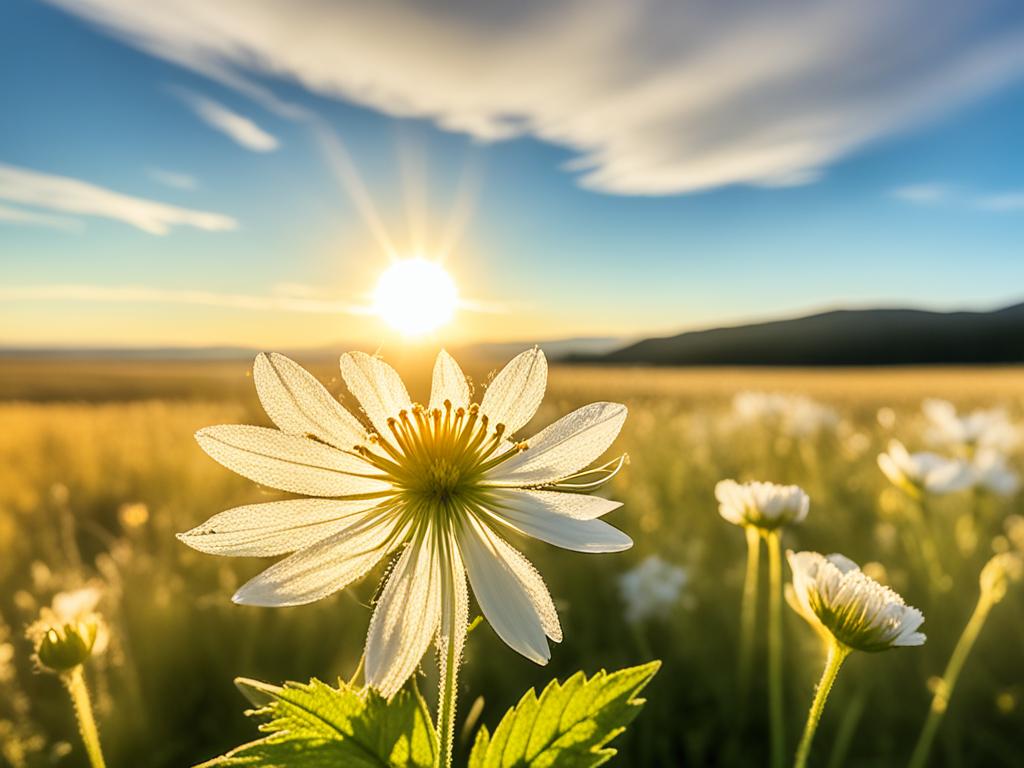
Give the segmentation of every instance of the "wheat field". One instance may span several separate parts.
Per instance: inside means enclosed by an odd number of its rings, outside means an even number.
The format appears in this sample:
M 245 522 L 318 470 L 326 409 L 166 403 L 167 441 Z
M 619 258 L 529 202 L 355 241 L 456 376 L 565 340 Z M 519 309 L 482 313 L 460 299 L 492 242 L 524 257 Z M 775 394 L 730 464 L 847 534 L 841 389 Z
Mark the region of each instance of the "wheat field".
M 476 722 L 495 723 L 528 684 L 540 686 L 552 677 L 661 659 L 665 665 L 646 693 L 648 704 L 630 732 L 620 738 L 616 765 L 758 766 L 767 762 L 766 679 L 760 662 L 747 701 L 737 695 L 736 659 L 745 549 L 743 534 L 718 515 L 713 486 L 727 477 L 799 484 L 812 498 L 809 517 L 785 534 L 785 547 L 845 553 L 925 612 L 928 641 L 923 648 L 857 656 L 839 681 L 817 737 L 814 766 L 905 766 L 929 707 L 930 686 L 942 671 L 978 597 L 978 574 L 989 555 L 1023 545 L 1022 500 L 966 491 L 939 498 L 926 510 L 945 583 L 921 561 L 905 512 L 905 500 L 877 468 L 876 457 L 894 437 L 916 450 L 925 447 L 921 405 L 925 397 L 946 397 L 962 409 L 1003 406 L 1015 422 L 1024 419 L 1023 369 L 806 370 L 593 368 L 554 366 L 537 426 L 593 399 L 625 402 L 631 412 L 616 446 L 631 462 L 604 492 L 625 503 L 608 520 L 634 537 L 635 547 L 621 554 L 591 557 L 519 540 L 547 579 L 566 633 L 546 669 L 511 653 L 484 624 L 470 636 L 462 689 L 483 693 L 482 702 L 462 700 L 462 750 Z M 72 717 L 54 678 L 34 672 L 24 628 L 55 593 L 93 583 L 101 589 L 110 638 L 90 670 L 105 750 L 111 765 L 175 768 L 200 762 L 254 735 L 232 680 L 237 676 L 271 680 L 349 677 L 361 654 L 376 578 L 308 607 L 275 610 L 234 606 L 229 595 L 266 562 L 213 558 L 185 548 L 174 536 L 229 506 L 278 497 L 221 468 L 195 446 L 193 431 L 215 423 L 265 423 L 245 362 L 3 361 L 0 388 L 0 764 L 12 766 L 83 766 Z M 1019 585 L 994 609 L 962 676 L 932 755 L 937 766 L 1024 765 L 1024 592 Z M 816 635 L 788 607 L 785 619 L 785 709 L 789 747 L 794 746 L 823 658 Z M 619 578 L 653 554 L 686 572 L 680 595 L 664 614 L 629 622 Z M 794 426 L 738 414 L 735 396 L 748 391 L 806 395 L 829 412 L 819 424 Z M 425 399 L 429 366 L 413 358 L 399 362 L 414 395 Z M 330 360 L 310 367 L 337 394 L 342 386 Z M 482 387 L 492 366 L 466 366 Z M 421 688 L 433 692 L 435 671 L 425 665 Z

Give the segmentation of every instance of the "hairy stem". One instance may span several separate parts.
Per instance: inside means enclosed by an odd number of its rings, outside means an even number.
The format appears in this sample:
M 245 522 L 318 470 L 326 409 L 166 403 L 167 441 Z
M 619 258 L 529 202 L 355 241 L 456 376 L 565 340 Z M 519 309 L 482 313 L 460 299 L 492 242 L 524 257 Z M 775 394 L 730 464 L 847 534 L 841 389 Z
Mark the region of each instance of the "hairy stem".
M 832 639 L 829 646 L 825 668 L 816 689 L 802 737 L 796 755 L 795 768 L 805 768 L 813 739 L 822 715 L 829 694 L 841 667 L 851 650 Z
M 437 721 L 437 732 L 439 748 L 438 764 L 440 768 L 451 768 L 454 739 L 458 662 L 454 639 L 450 637 L 444 652 L 444 658 L 442 663 Z
M 105 768 L 105 763 L 100 743 L 99 736 L 82 667 L 79 666 L 62 675 L 62 680 L 71 698 L 83 744 L 92 768 Z
M 782 564 L 780 535 L 776 530 L 765 534 L 769 558 L 769 673 L 769 705 L 772 767 L 781 768 L 785 761 L 785 729 L 784 718 L 782 654 Z
M 935 690 L 928 715 L 909 764 L 910 768 L 921 768 L 926 765 L 931 747 L 947 708 L 959 675 L 965 662 L 983 627 L 993 603 L 983 591 L 968 622 L 959 639 L 942 677 Z
M 741 635 L 739 655 L 739 674 L 740 702 L 747 702 L 751 679 L 757 606 L 760 544 L 760 536 L 756 528 L 748 525 L 745 530 L 747 542 L 747 564 L 741 608 Z

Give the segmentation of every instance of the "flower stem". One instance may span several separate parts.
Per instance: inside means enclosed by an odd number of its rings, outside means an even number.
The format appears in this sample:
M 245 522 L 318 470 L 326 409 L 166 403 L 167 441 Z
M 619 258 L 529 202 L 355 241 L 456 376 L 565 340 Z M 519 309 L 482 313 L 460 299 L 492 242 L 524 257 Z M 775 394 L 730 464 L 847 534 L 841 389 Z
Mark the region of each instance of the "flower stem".
M 983 627 L 993 603 L 984 591 L 959 639 L 942 677 L 935 690 L 927 719 L 921 733 L 909 764 L 910 768 L 921 768 L 926 765 L 931 747 L 939 727 L 946 711 L 959 675 L 966 660 Z
M 782 654 L 782 564 L 780 535 L 776 530 L 765 534 L 769 558 L 769 584 L 770 588 L 769 603 L 769 703 L 772 767 L 781 768 L 785 761 L 785 733 L 784 718 Z
M 842 665 L 852 649 L 830 640 L 826 663 L 822 676 L 816 689 L 802 737 L 797 752 L 795 762 L 795 768 L 804 768 L 806 765 L 814 735 L 819 723 L 826 701 Z
M 740 702 L 747 702 L 751 679 L 757 606 L 760 544 L 760 535 L 756 528 L 748 525 L 745 530 L 747 541 L 747 564 L 741 608 L 741 635 L 739 657 L 739 674 Z
M 438 764 L 439 768 L 451 768 L 452 764 L 457 687 L 458 661 L 456 654 L 456 645 L 453 638 L 449 637 L 441 665 L 441 675 L 437 722 L 437 733 L 439 748 Z
M 61 676 L 72 702 L 81 736 L 90 764 L 92 768 L 105 768 L 105 763 L 101 748 L 98 731 L 96 724 L 82 667 L 78 666 Z

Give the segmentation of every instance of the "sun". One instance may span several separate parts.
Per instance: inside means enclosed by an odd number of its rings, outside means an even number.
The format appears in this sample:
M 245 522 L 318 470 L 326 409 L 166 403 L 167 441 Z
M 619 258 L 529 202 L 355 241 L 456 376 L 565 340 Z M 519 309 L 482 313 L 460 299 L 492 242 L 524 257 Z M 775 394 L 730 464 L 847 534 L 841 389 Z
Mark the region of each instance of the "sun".
M 457 307 L 458 297 L 454 281 L 448 273 L 437 263 L 421 257 L 398 260 L 390 265 L 379 278 L 374 294 L 373 308 L 375 313 L 391 326 L 406 336 L 419 336 L 437 329 L 451 320 Z

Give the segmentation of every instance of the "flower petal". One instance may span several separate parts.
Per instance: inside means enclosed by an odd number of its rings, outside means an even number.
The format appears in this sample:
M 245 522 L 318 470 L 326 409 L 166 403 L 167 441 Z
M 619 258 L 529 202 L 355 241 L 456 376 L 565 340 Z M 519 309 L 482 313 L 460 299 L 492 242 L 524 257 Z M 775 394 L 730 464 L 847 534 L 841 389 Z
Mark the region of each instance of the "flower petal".
M 488 482 L 495 485 L 527 486 L 558 481 L 590 464 L 608 448 L 617 436 L 626 418 L 627 410 L 625 406 L 617 403 L 598 402 L 583 407 L 563 417 L 527 441 L 527 450 L 499 465 L 489 474 Z
M 539 505 L 520 506 L 502 499 L 502 503 L 495 505 L 489 510 L 496 519 L 520 533 L 569 550 L 590 553 L 620 552 L 630 548 L 633 543 L 629 536 L 601 520 L 575 520 L 553 512 Z
M 453 657 L 458 664 L 461 659 L 469 623 L 469 597 L 466 573 L 462 555 L 456 539 L 452 536 L 445 543 L 449 550 L 443 557 L 442 577 L 443 581 L 441 617 L 437 640 L 438 652 L 443 666 L 447 663 L 447 652 L 450 644 L 454 644 Z M 441 670 L 442 680 L 444 675 L 444 669 Z
M 253 374 L 258 396 L 269 418 L 284 432 L 296 435 L 311 435 L 322 441 L 346 450 L 365 442 L 366 430 L 354 416 L 345 409 L 315 377 L 291 359 L 277 353 L 261 354 L 255 360 Z
M 429 533 L 411 543 L 405 550 L 388 580 L 372 617 L 366 645 L 366 682 L 390 699 L 414 672 L 435 636 L 440 621 L 442 597 L 442 576 L 434 537 Z
M 411 408 L 411 401 L 407 391 L 398 373 L 389 365 L 378 358 L 361 352 L 352 352 L 341 355 L 340 364 L 342 376 L 349 390 L 358 400 L 370 421 L 379 434 L 383 436 L 389 436 L 388 419 L 397 416 L 401 410 Z
M 540 576 L 525 558 L 479 521 L 471 518 L 460 532 L 460 544 L 471 586 L 484 615 L 502 640 L 516 651 L 538 664 L 546 664 L 551 657 L 545 635 L 557 641 L 561 641 L 561 631 L 555 609 L 549 593 Z
M 442 349 L 438 355 L 434 366 L 430 401 L 429 405 L 430 409 L 444 409 L 444 404 L 446 400 L 450 401 L 454 410 L 460 407 L 468 408 L 471 396 L 470 389 L 466 376 L 456 361 L 446 350 Z
M 306 498 L 241 506 L 219 513 L 200 525 L 184 533 L 178 534 L 177 538 L 192 548 L 205 553 L 227 556 L 273 556 L 293 552 L 313 544 L 348 527 L 360 516 L 379 502 L 375 499 L 365 500 L 349 500 Z
M 492 425 L 504 424 L 506 437 L 512 435 L 528 423 L 536 413 L 543 398 L 547 381 L 547 360 L 542 350 L 535 348 L 517 355 L 500 371 L 485 391 L 481 404 L 481 412 L 486 414 Z
M 390 517 L 379 516 L 355 523 L 342 531 L 295 553 L 276 563 L 243 585 L 232 598 L 235 603 L 271 607 L 294 606 L 316 601 L 344 588 L 363 576 L 387 554 L 401 537 L 396 535 L 396 522 Z
M 621 507 L 622 502 L 591 495 L 543 490 L 503 489 L 501 493 L 501 499 L 508 499 L 509 504 L 527 512 L 537 510 L 539 514 L 552 514 L 575 520 L 590 520 L 598 518 Z
M 269 428 L 241 425 L 222 425 L 202 429 L 194 435 L 201 448 L 222 465 L 260 484 L 286 491 L 313 496 L 336 497 L 387 491 L 391 486 L 382 481 L 361 476 L 376 470 L 360 458 L 307 438 L 291 435 Z

